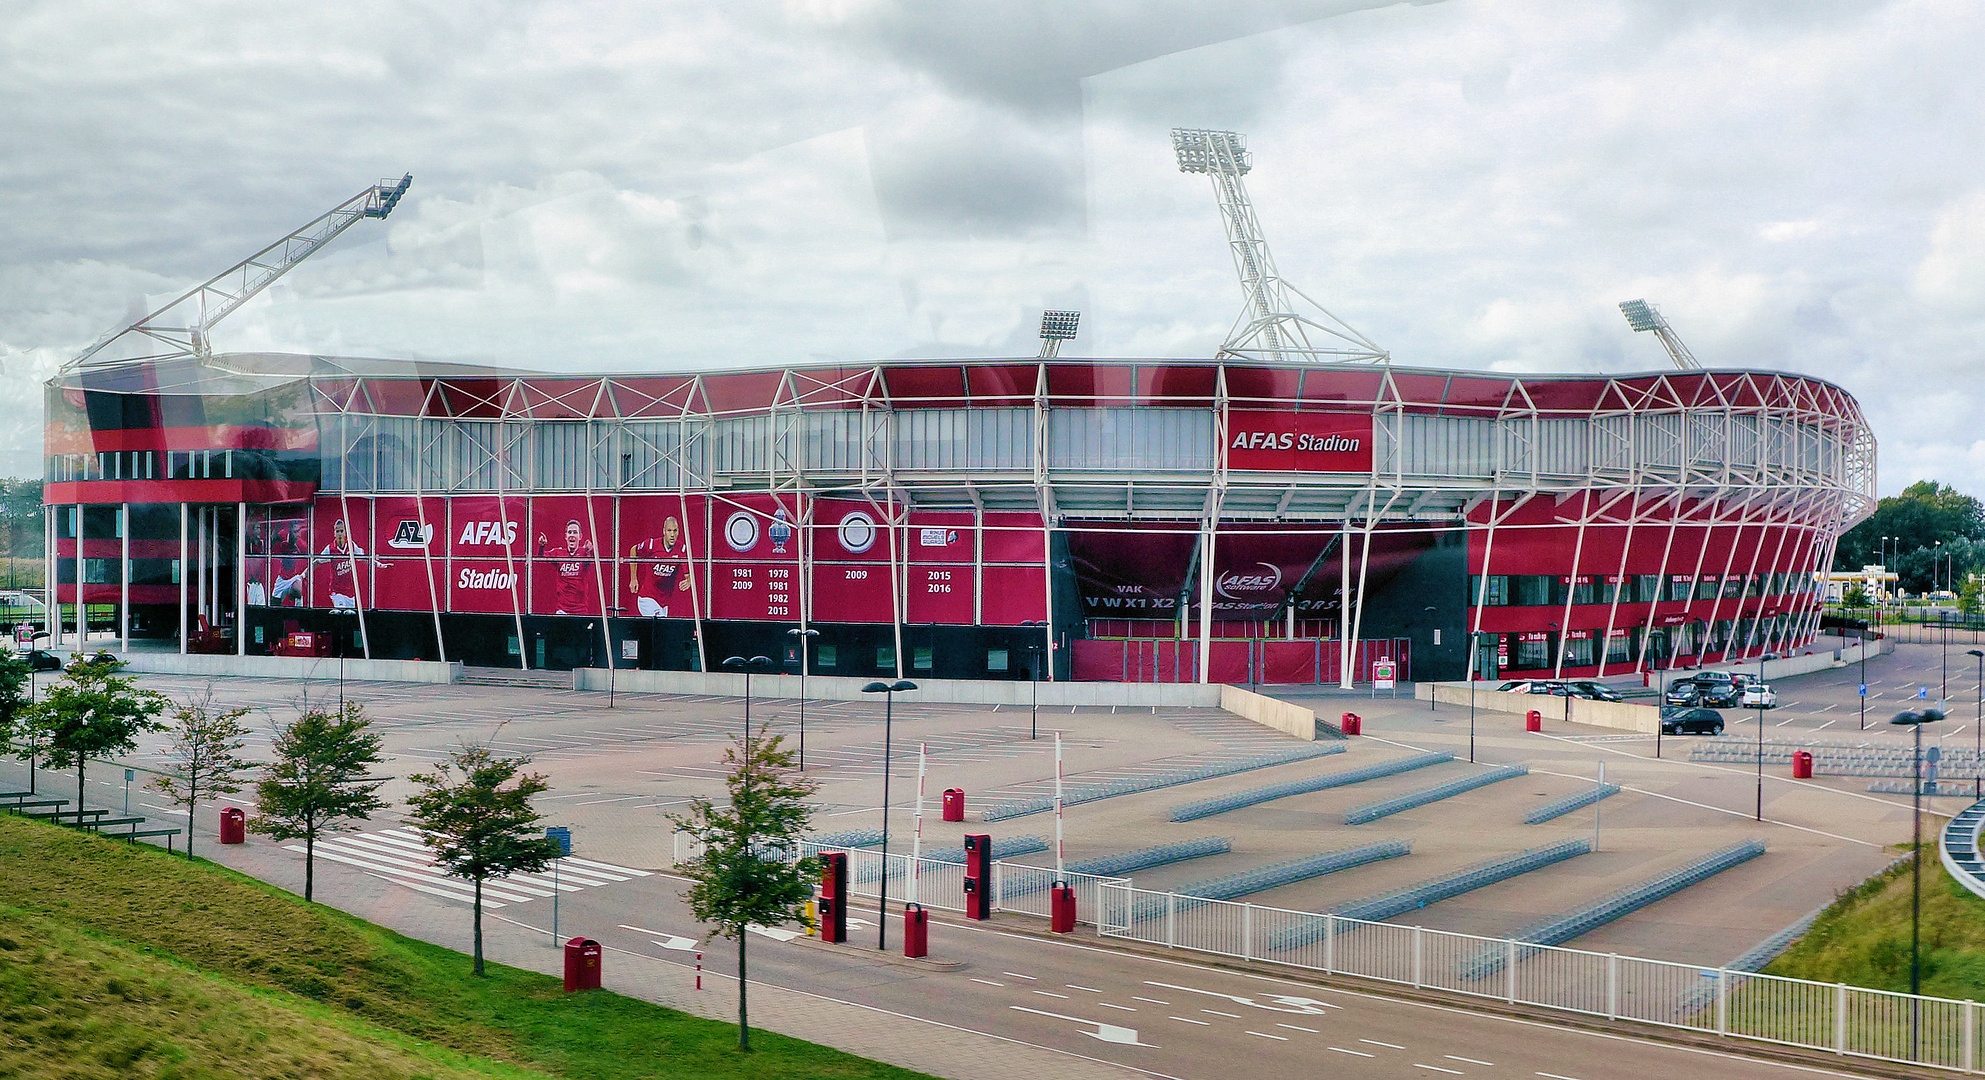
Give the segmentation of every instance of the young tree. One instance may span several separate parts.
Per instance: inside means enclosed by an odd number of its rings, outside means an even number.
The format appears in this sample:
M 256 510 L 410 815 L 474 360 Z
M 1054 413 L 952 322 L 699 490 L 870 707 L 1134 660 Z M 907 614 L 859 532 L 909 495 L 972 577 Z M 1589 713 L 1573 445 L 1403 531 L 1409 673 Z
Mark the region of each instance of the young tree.
M 487 745 L 469 744 L 427 773 L 412 774 L 409 779 L 421 788 L 410 800 L 410 822 L 434 851 L 436 862 L 452 875 L 474 884 L 473 971 L 479 977 L 485 974 L 482 929 L 482 890 L 484 879 L 543 870 L 558 854 L 558 845 L 536 826 L 542 817 L 530 806 L 530 798 L 548 789 L 544 775 L 519 772 L 529 758 L 497 756 Z
M 1859 582 L 1849 585 L 1842 600 L 1842 607 L 1849 610 L 1869 607 L 1870 601 L 1868 593 Z
M 187 808 L 186 858 L 193 857 L 195 817 L 200 796 L 231 794 L 243 789 L 240 774 L 250 766 L 239 756 L 249 732 L 241 720 L 249 711 L 246 707 L 224 708 L 215 703 L 210 686 L 203 694 L 177 707 L 167 728 L 168 742 L 162 756 L 175 767 L 175 773 L 160 773 L 149 785 Z
M 368 777 L 369 770 L 380 763 L 381 738 L 372 732 L 359 702 L 348 703 L 335 712 L 305 703 L 296 721 L 277 730 L 272 746 L 275 758 L 256 785 L 257 815 L 249 823 L 250 829 L 278 840 L 302 838 L 305 842 L 306 872 L 304 899 L 314 899 L 314 845 L 319 836 L 365 818 L 388 805 L 376 795 L 385 779 Z
M 747 927 L 802 922 L 818 871 L 817 859 L 785 860 L 779 853 L 796 849 L 811 816 L 803 800 L 815 791 L 815 783 L 794 771 L 793 753 L 784 749 L 782 735 L 765 739 L 736 741 L 725 753 L 730 804 L 721 808 L 708 800 L 693 798 L 685 814 L 668 816 L 671 823 L 704 845 L 702 854 L 678 866 L 693 882 L 685 896 L 696 918 L 737 942 L 739 971 L 739 1049 L 749 1052 L 746 968 Z
M 1980 612 L 1981 606 L 1981 581 L 1967 572 L 1960 587 L 1959 594 L 1959 606 L 1962 613 L 1968 616 L 1977 616 Z
M 39 750 L 38 729 L 29 722 L 31 668 L 26 658 L 12 651 L 0 651 L 0 751 L 29 758 L 31 789 L 34 767 L 34 758 Z
M 139 689 L 132 678 L 116 674 L 125 664 L 102 653 L 90 656 L 78 653 L 59 678 L 27 712 L 30 723 L 39 729 L 45 742 L 47 766 L 57 769 L 75 767 L 77 778 L 76 811 L 84 810 L 86 765 L 88 760 L 132 751 L 139 736 L 162 727 L 155 717 L 171 703 L 160 693 Z

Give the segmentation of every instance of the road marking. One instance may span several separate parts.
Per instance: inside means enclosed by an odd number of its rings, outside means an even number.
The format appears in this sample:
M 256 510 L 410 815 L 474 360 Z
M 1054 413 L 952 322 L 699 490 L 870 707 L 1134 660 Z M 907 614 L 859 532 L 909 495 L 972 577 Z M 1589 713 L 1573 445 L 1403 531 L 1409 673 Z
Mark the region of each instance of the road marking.
M 972 978 L 971 981 L 997 987 L 1004 987 L 1006 984 L 990 980 L 979 978 Z
M 1405 1049 L 1405 1047 L 1376 1040 L 1361 1038 L 1357 1041 L 1368 1044 L 1384 1046 L 1389 1048 L 1398 1049 Z
M 1092 1032 L 1085 1030 L 1080 1033 L 1101 1041 L 1119 1044 L 1152 1047 L 1153 1045 L 1140 1042 L 1137 1030 L 1098 1021 L 1052 1013 L 1018 1006 L 1008 1006 L 1012 1010 L 1036 1014 L 1069 1021 L 1083 1025 L 1094 1025 L 1097 1030 Z
M 1223 998 L 1241 1005 L 1273 1011 L 1306 1015 L 1322 1015 L 1324 1009 L 1340 1009 L 1343 1007 L 1310 998 L 1283 994 L 1263 995 L 1274 1003 L 1268 1004 L 1247 996 L 1236 995 L 1147 980 L 1144 984 Z
M 1139 1011 L 1132 1007 L 1122 1006 L 1104 1002 L 1098 1002 L 1097 1004 L 1102 1007 L 1110 1008 L 1122 1011 Z
M 1493 1063 L 1449 1054 L 1443 1056 L 1448 1059 L 1485 1066 L 1493 1067 Z
M 1102 991 L 1089 987 L 1072 984 L 1064 984 L 1067 988 L 1079 990 L 1092 993 L 1102 993 Z
M 1039 990 L 1032 990 L 1031 992 L 1044 996 L 1065 1000 L 1069 999 L 1069 996 L 1051 992 Z
M 1312 1033 L 1320 1033 L 1319 1029 L 1313 1029 L 1296 1025 L 1278 1022 L 1276 1026 Z
M 1821 730 L 1832 725 L 1835 721 L 1834 719 L 1830 719 L 1820 724 L 1814 729 L 1817 730 Z
M 1291 1041 L 1287 1037 L 1247 1030 L 1245 1033 L 1278 1041 Z
M 746 931 L 767 937 L 780 942 L 789 942 L 804 935 L 799 932 L 780 928 L 764 927 L 754 924 L 747 924 Z
M 1201 1021 L 1194 1019 L 1173 1016 L 1169 1018 L 1175 1020 L 1201 1026 L 1211 1026 L 1209 1022 Z
M 1008 971 L 1001 973 L 1012 977 L 1024 979 L 1030 981 L 1039 981 L 1034 977 Z
M 1370 1058 L 1376 1057 L 1375 1055 L 1368 1053 L 1329 1045 L 1328 1049 L 1337 1052 Z
M 1552 1074 L 1544 1072 L 1536 1072 L 1537 1076 L 1549 1078 L 1549 1080 L 1577 1080 L 1577 1078 L 1567 1077 L 1556 1074 Z
M 1413 1063 L 1413 1067 L 1455 1075 L 1465 1075 L 1459 1071 L 1442 1067 L 1417 1063 Z
M 1169 1005 L 1169 1002 L 1137 996 L 1133 995 L 1133 1000 L 1138 1000 L 1150 1003 L 1162 1005 Z
M 1229 1018 L 1241 1018 L 1239 1014 L 1233 1014 L 1210 1009 L 1202 1009 L 1201 1011 L 1208 1014 L 1217 1015 Z

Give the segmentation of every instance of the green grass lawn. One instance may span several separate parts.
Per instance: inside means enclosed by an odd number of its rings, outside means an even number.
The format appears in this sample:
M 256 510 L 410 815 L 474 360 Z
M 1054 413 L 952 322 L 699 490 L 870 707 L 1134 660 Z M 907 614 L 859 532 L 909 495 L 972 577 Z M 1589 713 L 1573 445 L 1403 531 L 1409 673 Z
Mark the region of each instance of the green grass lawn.
M 15 1053 L 22 986 L 47 996 L 99 1055 L 155 1032 L 151 1049 L 133 1050 L 129 1067 L 106 1072 L 66 1071 L 82 1060 L 72 1055 L 15 1073 L 0 1056 L 0 1076 L 320 1076 L 318 1070 L 283 1064 L 282 1054 L 311 1047 L 336 1060 L 341 1047 L 369 1047 L 399 1055 L 365 1070 L 373 1076 L 509 1076 L 737 1078 L 915 1078 L 918 1074 L 775 1034 L 753 1031 L 753 1054 L 737 1052 L 735 1027 L 607 993 L 565 994 L 555 978 L 492 964 L 487 978 L 475 979 L 463 954 L 410 939 L 208 863 L 0 814 L 0 930 L 15 946 L 0 952 L 0 1048 Z M 248 1056 L 214 1073 L 195 1070 L 202 1046 L 186 1041 L 171 1017 L 197 1015 L 180 996 L 193 995 L 214 1011 L 266 1009 L 273 1032 L 307 1028 L 311 1037 L 273 1038 L 258 1050 L 236 1043 L 224 1049 Z M 34 956 L 54 961 L 47 976 L 21 972 Z M 108 986 L 112 979 L 135 991 L 138 1001 Z M 389 1047 L 365 1033 L 392 1032 Z
M 1905 861 L 1845 892 L 1792 948 L 1765 969 L 1767 973 L 1895 991 L 1909 990 L 1911 910 L 1911 868 Z M 1949 877 L 1938 860 L 1934 843 L 1925 843 L 1922 867 L 1922 990 L 1924 994 L 1955 999 L 1985 1000 L 1985 900 L 1971 894 Z

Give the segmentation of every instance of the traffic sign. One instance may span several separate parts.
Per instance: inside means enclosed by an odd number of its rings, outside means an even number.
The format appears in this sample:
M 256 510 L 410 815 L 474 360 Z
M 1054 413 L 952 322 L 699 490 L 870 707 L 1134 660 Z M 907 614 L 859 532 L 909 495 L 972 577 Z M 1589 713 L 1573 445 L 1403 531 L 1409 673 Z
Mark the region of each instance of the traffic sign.
M 570 856 L 572 847 L 570 829 L 566 827 L 548 827 L 546 831 L 546 837 L 557 845 L 557 853 L 559 857 Z
M 1927 700 L 1929 697 L 1927 685 L 1919 688 L 1916 697 L 1921 700 Z
M 1868 694 L 1868 685 L 1864 683 L 1858 685 L 1858 695 L 1865 698 Z

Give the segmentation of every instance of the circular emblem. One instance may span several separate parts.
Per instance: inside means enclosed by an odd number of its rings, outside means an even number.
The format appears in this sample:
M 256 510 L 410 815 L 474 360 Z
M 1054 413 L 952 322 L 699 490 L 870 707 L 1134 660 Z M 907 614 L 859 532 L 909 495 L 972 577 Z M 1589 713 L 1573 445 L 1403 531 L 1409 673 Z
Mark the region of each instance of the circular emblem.
M 852 511 L 842 517 L 837 528 L 838 539 L 842 547 L 852 555 L 867 552 L 874 544 L 877 538 L 877 530 L 875 520 L 863 511 Z
M 758 521 L 754 515 L 745 511 L 738 511 L 729 516 L 724 527 L 724 536 L 727 543 L 734 551 L 741 553 L 748 552 L 757 546 L 760 531 Z

